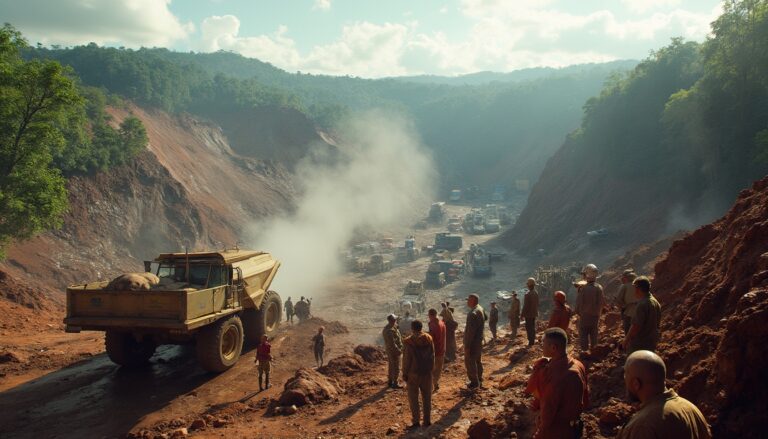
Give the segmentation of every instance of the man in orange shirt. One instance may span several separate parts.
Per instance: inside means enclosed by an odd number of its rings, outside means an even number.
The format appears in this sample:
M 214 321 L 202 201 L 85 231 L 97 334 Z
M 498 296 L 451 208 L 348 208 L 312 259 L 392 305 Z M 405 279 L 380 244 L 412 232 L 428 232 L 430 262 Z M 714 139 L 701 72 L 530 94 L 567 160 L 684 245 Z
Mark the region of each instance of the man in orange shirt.
M 564 330 L 568 334 L 568 328 L 571 316 L 571 309 L 566 303 L 566 294 L 562 291 L 556 291 L 554 294 L 554 307 L 548 324 L 548 328 L 558 327 Z
M 583 424 L 580 418 L 583 411 L 588 407 L 588 388 L 586 372 L 585 368 L 581 362 L 568 356 L 566 350 L 568 340 L 566 332 L 559 328 L 550 328 L 545 331 L 543 337 L 543 355 L 550 358 L 544 369 L 538 387 L 540 398 L 540 412 L 537 422 L 537 430 L 533 438 L 540 439 L 565 439 L 581 437 Z
M 433 392 L 436 392 L 439 388 L 439 381 L 443 367 L 446 350 L 446 334 L 447 332 L 445 324 L 439 320 L 436 309 L 431 309 L 428 311 L 429 323 L 428 321 L 429 335 L 433 338 L 435 360 L 432 374 L 433 388 Z

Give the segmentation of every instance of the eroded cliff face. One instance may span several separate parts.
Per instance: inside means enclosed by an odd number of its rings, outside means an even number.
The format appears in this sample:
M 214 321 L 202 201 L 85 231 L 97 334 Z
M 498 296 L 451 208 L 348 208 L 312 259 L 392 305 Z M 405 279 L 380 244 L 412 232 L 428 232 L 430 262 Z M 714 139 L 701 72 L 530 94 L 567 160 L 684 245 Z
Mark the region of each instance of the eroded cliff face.
M 222 129 L 211 122 L 187 115 L 173 116 L 163 112 L 131 106 L 125 109 L 110 109 L 115 124 L 131 114 L 142 120 L 149 138 L 149 147 L 128 164 L 89 176 L 74 177 L 69 180 L 70 208 L 62 228 L 14 245 L 0 267 L 17 279 L 41 282 L 61 290 L 69 284 L 88 280 L 107 279 L 121 272 L 140 270 L 142 260 L 154 257 L 160 252 L 220 248 L 237 244 L 246 226 L 269 216 L 291 209 L 295 193 L 291 172 L 281 162 L 237 154 L 231 147 Z M 258 137 L 260 125 L 252 125 L 250 134 Z M 300 131 L 314 130 L 313 125 L 295 127 Z

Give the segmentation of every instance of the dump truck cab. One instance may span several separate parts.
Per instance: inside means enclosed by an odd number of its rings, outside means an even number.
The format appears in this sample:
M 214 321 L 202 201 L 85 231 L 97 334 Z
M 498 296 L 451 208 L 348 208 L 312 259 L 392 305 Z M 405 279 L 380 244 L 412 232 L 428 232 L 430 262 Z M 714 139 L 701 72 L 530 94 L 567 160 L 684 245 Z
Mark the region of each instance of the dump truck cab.
M 158 281 L 140 288 L 130 288 L 106 281 L 92 282 L 67 287 L 67 314 L 64 320 L 67 332 L 94 331 L 106 331 L 106 350 L 113 362 L 126 366 L 134 366 L 147 362 L 158 345 L 192 343 L 196 345 L 200 362 L 206 370 L 220 372 L 234 365 L 239 357 L 244 343 L 256 344 L 262 335 L 272 335 L 278 328 L 281 318 L 282 306 L 279 295 L 269 288 L 281 264 L 268 253 L 242 250 L 230 250 L 221 252 L 165 253 L 150 261 L 145 261 L 145 271 L 157 276 Z

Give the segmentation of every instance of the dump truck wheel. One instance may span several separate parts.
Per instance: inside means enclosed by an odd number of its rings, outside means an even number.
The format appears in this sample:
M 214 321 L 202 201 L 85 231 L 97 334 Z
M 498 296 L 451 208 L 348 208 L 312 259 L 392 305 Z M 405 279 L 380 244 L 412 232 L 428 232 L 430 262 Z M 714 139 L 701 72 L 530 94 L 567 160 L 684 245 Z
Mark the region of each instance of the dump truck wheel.
M 257 332 L 259 340 L 262 334 L 272 337 L 276 332 L 279 327 L 280 322 L 282 318 L 282 304 L 279 295 L 274 291 L 267 291 L 260 307 L 257 312 Z
M 111 361 L 119 365 L 127 367 L 135 367 L 147 364 L 154 353 L 157 345 L 151 340 L 136 341 L 132 334 L 128 333 L 112 331 L 106 331 L 105 344 L 107 353 Z
M 207 327 L 202 329 L 197 337 L 197 352 L 198 360 L 203 368 L 210 372 L 222 372 L 232 367 L 238 360 L 241 354 L 243 345 L 244 337 L 243 324 L 238 316 L 230 316 L 232 317 L 222 319 Z

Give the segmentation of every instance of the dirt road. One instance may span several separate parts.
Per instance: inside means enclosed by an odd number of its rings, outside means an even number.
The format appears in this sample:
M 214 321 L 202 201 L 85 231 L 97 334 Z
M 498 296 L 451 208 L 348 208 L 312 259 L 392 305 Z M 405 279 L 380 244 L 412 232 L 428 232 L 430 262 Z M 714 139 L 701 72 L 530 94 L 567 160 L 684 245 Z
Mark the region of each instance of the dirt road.
M 263 412 L 267 402 L 278 395 L 283 383 L 298 367 L 314 365 L 308 341 L 322 321 L 311 321 L 301 325 L 283 325 L 273 345 L 277 357 L 272 389 L 259 393 L 253 352 L 248 352 L 234 368 L 220 375 L 207 374 L 198 366 L 192 348 L 166 346 L 159 349 L 148 369 L 132 371 L 115 366 L 100 352 L 101 334 L 70 336 L 59 332 L 32 334 L 20 344 L 47 345 L 58 339 L 60 350 L 83 350 L 82 359 L 58 370 L 49 371 L 43 366 L 26 375 L 21 371 L 0 381 L 0 437 L 41 438 L 123 437 L 127 432 L 162 431 L 175 425 L 182 426 L 199 416 L 234 404 L 245 405 L 253 416 L 234 419 L 231 425 L 221 426 L 250 438 L 254 431 L 270 432 L 264 436 L 380 436 L 383 432 L 372 428 L 366 420 L 381 411 L 393 419 L 377 420 L 376 429 L 387 423 L 405 425 L 407 409 L 403 398 L 382 391 L 381 371 L 372 371 L 370 376 L 357 378 L 361 388 L 326 406 L 313 407 L 292 418 L 264 418 Z M 391 271 L 371 276 L 352 273 L 340 276 L 319 293 L 313 303 L 313 314 L 327 321 L 339 321 L 344 325 L 329 325 L 327 358 L 351 351 L 359 343 L 379 343 L 380 332 L 392 304 L 400 295 L 407 279 L 423 279 L 429 259 L 423 258 L 410 263 L 395 266 Z M 463 368 L 453 364 L 446 372 L 446 397 L 436 404 L 436 418 L 443 434 L 463 432 L 475 418 L 498 412 L 505 401 L 491 385 L 486 398 L 466 400 L 457 390 L 463 383 Z M 440 301 L 451 300 L 462 319 L 464 299 L 469 292 L 479 292 L 483 306 L 487 306 L 495 290 L 521 287 L 529 269 L 525 261 L 510 254 L 503 262 L 494 265 L 495 275 L 484 279 L 464 278 L 441 289 L 428 292 L 428 307 L 437 307 Z M 491 381 L 512 370 L 502 352 L 488 361 Z M 493 235 L 465 237 L 465 248 L 472 242 L 483 243 L 494 250 Z M 420 246 L 441 227 L 418 232 Z M 296 421 L 313 428 L 309 430 L 285 429 Z M 450 208 L 452 215 L 467 209 L 455 206 Z M 219 430 L 194 434 L 219 436 Z M 396 414 L 391 412 L 388 404 L 395 404 Z M 334 418 L 333 410 L 342 413 Z M 349 417 L 344 410 L 353 410 Z M 355 400 L 359 395 L 365 403 Z

